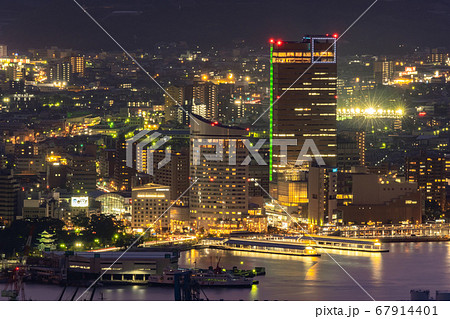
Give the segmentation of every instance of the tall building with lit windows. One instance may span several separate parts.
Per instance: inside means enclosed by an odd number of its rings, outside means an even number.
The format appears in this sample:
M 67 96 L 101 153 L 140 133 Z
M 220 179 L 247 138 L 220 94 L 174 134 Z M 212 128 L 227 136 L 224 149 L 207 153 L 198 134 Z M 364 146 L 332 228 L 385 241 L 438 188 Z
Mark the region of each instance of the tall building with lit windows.
M 426 201 L 439 205 L 442 209 L 446 209 L 446 160 L 443 154 L 428 152 L 421 152 L 421 155 L 409 156 L 406 163 L 406 176 L 408 181 L 417 183 L 419 189 L 424 196 Z
M 91 154 L 69 154 L 67 157 L 67 174 L 68 186 L 74 194 L 86 194 L 89 192 L 96 190 L 96 180 L 97 176 L 96 171 L 96 164 L 95 157 Z
M 71 70 L 72 74 L 75 74 L 79 76 L 79 77 L 83 77 L 85 76 L 85 72 L 86 60 L 84 56 L 72 56 L 70 59 Z
M 181 86 L 171 86 L 166 89 L 168 94 L 165 94 L 165 121 L 177 121 L 185 125 L 189 125 L 189 117 L 186 111 L 200 115 L 209 120 L 218 120 L 218 86 L 212 82 L 206 81 L 196 81 L 194 84 Z
M 13 170 L 0 170 L 0 226 L 7 225 L 13 222 L 18 214 L 19 210 L 18 204 L 19 200 L 19 185 L 13 175 Z
M 50 83 L 59 82 L 64 82 L 67 84 L 71 82 L 72 78 L 72 71 L 71 64 L 68 62 L 64 62 L 60 63 L 57 63 L 49 66 L 48 71 L 48 80 Z
M 132 227 L 136 230 L 144 230 L 150 227 L 155 231 L 162 232 L 168 230 L 170 223 L 170 214 L 168 211 L 170 203 L 170 187 L 158 184 L 145 184 L 147 185 L 133 187 L 132 192 Z
M 218 90 L 217 85 L 210 82 L 196 82 L 192 88 L 193 92 L 193 105 L 204 105 L 206 110 L 204 117 L 210 120 L 218 120 Z
M 364 166 L 366 165 L 365 136 L 365 131 L 343 131 L 341 130 L 337 139 L 338 143 L 338 149 L 337 166 L 340 172 L 350 172 L 353 167 Z
M 381 60 L 374 62 L 374 78 L 376 83 L 379 84 L 386 84 L 390 82 L 394 73 L 394 63 L 393 61 L 389 61 L 385 59 L 381 59 Z
M 270 40 L 270 103 L 271 107 L 270 112 L 270 180 L 276 180 L 277 174 L 286 169 L 286 165 L 282 165 L 280 153 L 280 146 L 274 145 L 274 139 L 297 139 L 297 146 L 287 146 L 287 167 L 292 166 L 297 159 L 306 139 L 313 139 L 323 159 L 328 167 L 335 167 L 337 154 L 336 127 L 337 70 L 336 61 L 336 41 L 337 35 L 333 36 L 306 36 L 300 41 L 280 41 Z
M 171 121 L 177 121 L 178 113 L 178 105 L 183 106 L 188 103 L 185 102 L 193 99 L 187 95 L 186 88 L 181 86 L 175 86 L 173 85 L 165 89 L 167 93 L 164 94 L 165 101 L 164 108 L 164 114 L 166 122 Z
M 220 123 L 207 120 L 194 114 L 191 123 L 190 177 L 192 182 L 196 181 L 190 191 L 190 212 L 193 226 L 199 229 L 203 229 L 212 232 L 221 232 L 226 233 L 244 227 L 244 221 L 248 212 L 248 193 L 249 165 L 240 165 L 248 155 L 248 151 L 243 142 L 248 133 L 245 129 L 221 125 Z M 205 155 L 216 155 L 217 145 L 223 155 L 221 159 L 208 159 Z
M 126 156 L 127 146 L 127 142 L 124 136 L 120 136 L 116 142 L 116 146 L 115 155 L 113 159 L 114 165 L 114 172 L 113 187 L 119 191 L 130 191 L 133 185 L 133 181 L 136 175 L 136 168 L 127 166 L 127 160 Z

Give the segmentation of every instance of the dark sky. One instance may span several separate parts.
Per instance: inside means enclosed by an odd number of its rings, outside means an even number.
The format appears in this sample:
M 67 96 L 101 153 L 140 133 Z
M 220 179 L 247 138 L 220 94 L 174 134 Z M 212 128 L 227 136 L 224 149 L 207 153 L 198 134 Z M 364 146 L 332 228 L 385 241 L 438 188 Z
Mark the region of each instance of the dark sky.
M 375 0 L 279 0 L 275 1 L 263 0 L 79 0 L 94 17 L 128 49 L 151 48 L 159 41 L 185 41 L 191 44 L 211 45 L 230 47 L 235 40 L 244 40 L 252 44 L 265 45 L 270 37 L 292 40 L 300 39 L 303 34 L 341 33 Z M 381 0 L 340 40 L 339 49 L 344 54 L 362 53 L 385 54 L 398 52 L 399 43 L 411 48 L 418 46 L 425 47 L 450 47 L 450 0 Z M 54 45 L 77 49 L 117 49 L 112 42 L 81 10 L 72 0 L 16 0 L 12 1 L 0 0 L 0 42 L 7 44 L 12 48 L 21 49 L 43 47 Z M 118 14 L 117 11 L 139 11 L 135 14 Z

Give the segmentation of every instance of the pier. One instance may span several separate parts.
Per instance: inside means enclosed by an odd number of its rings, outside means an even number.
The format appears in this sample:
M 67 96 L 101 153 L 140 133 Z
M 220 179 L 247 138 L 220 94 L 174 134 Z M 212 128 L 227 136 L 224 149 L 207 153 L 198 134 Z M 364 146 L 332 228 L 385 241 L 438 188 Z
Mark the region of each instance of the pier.
M 411 224 L 405 225 L 393 225 L 371 226 L 342 226 L 335 229 L 333 231 L 337 230 L 340 231 L 341 235 L 345 237 L 372 238 L 395 238 L 418 237 L 424 237 L 448 239 L 450 232 L 450 224 L 444 223 L 437 224 L 421 224 L 415 225 Z

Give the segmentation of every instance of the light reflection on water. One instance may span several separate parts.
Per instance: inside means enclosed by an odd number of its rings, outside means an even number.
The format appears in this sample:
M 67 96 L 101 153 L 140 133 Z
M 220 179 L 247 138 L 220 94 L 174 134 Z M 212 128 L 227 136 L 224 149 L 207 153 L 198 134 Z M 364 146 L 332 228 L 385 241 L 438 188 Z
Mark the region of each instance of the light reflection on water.
M 205 249 L 182 252 L 179 263 L 180 267 L 191 268 L 195 266 L 199 268 L 215 267 L 220 259 L 219 265 L 229 269 L 235 266 L 244 269 L 251 269 L 258 266 L 266 268 L 267 275 L 253 278 L 259 281 L 259 285 L 249 289 L 225 288 L 203 288 L 205 294 L 212 300 L 368 300 L 368 296 L 322 251 L 322 257 L 302 257 Z M 391 251 L 387 253 L 375 253 L 327 250 L 376 300 L 408 300 L 410 289 L 424 288 L 430 289 L 433 296 L 435 290 L 443 290 L 450 289 L 450 242 L 438 242 L 436 243 L 402 243 L 384 244 Z M 155 300 L 173 300 L 174 293 L 171 287 L 116 286 L 97 289 L 93 300 Z M 27 298 L 34 300 L 57 300 L 63 288 L 59 286 L 29 284 L 25 288 Z M 68 287 L 64 300 L 69 300 L 75 292 L 75 287 Z M 90 299 L 91 295 L 89 291 L 83 298 Z M 81 288 L 76 295 L 77 297 L 82 293 Z

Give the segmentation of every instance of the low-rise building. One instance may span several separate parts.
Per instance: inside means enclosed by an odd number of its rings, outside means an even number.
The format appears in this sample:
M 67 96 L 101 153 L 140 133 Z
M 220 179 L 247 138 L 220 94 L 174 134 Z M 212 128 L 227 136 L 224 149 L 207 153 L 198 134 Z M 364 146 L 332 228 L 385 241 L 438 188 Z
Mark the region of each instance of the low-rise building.
M 160 231 L 160 232 L 169 230 L 170 224 L 170 214 L 168 210 L 170 203 L 170 187 L 157 184 L 145 184 L 147 185 L 134 187 L 132 190 L 132 228 L 138 231 L 143 231 L 150 227 L 154 229 L 154 231 Z
M 337 206 L 330 217 L 330 221 L 346 224 L 387 224 L 410 223 L 421 223 L 424 209 L 424 205 L 420 191 L 417 188 L 417 183 L 409 182 L 399 178 L 392 178 L 384 177 L 373 174 L 352 174 L 352 202 Z

